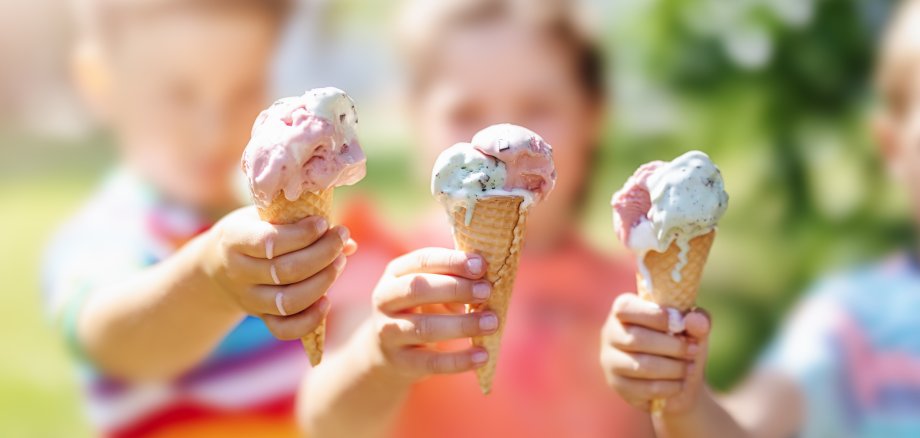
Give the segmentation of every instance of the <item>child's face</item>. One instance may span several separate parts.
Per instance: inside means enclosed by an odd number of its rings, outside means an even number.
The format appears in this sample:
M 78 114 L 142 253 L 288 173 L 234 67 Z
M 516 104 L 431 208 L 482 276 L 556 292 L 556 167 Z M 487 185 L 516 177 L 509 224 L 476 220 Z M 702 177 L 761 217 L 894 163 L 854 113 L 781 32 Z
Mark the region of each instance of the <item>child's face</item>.
M 153 19 L 133 29 L 125 30 L 106 52 L 105 59 L 109 88 L 103 101 L 103 109 L 114 130 L 123 153 L 130 165 L 172 198 L 204 209 L 223 209 L 235 204 L 232 179 L 239 171 L 239 158 L 248 139 L 252 123 L 267 99 L 268 68 L 273 50 L 275 33 L 268 18 L 239 11 L 184 11 Z
M 430 82 L 414 108 L 424 148 L 424 166 L 427 173 L 439 152 L 457 142 L 469 141 L 478 130 L 496 123 L 513 123 L 532 129 L 553 146 L 558 178 L 556 188 L 542 211 L 560 211 L 571 207 L 584 179 L 590 149 L 598 139 L 599 108 L 586 95 L 576 76 L 572 56 L 549 40 L 515 26 L 492 26 L 485 28 L 458 33 L 448 38 L 438 55 L 440 63 L 436 66 Z
M 881 140 L 886 153 L 886 161 L 898 180 L 905 185 L 910 198 L 916 220 L 920 221 L 920 92 L 915 92 L 905 112 L 898 120 L 890 125 L 888 131 Z M 920 75 L 914 81 L 914 90 L 920 90 Z

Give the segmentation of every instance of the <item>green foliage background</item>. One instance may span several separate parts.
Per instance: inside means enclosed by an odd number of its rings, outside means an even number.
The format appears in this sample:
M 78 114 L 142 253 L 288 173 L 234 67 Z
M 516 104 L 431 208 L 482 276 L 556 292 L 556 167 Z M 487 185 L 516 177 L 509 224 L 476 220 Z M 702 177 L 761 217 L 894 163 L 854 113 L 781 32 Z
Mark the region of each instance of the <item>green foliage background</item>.
M 731 198 L 729 211 L 722 222 L 706 275 L 701 304 L 712 311 L 715 322 L 712 356 L 707 378 L 718 388 L 727 388 L 745 372 L 792 303 L 824 272 L 871 261 L 913 241 L 901 190 L 889 183 L 870 135 L 872 65 L 877 36 L 892 1 L 803 0 L 798 2 L 685 0 L 647 1 L 634 15 L 621 18 L 607 35 L 618 56 L 617 75 L 642 77 L 674 110 L 676 122 L 652 132 L 619 125 L 604 163 L 620 180 L 639 162 L 675 156 L 691 147 L 707 151 L 722 169 Z M 748 54 L 767 43 L 769 55 L 753 62 L 731 51 L 728 45 L 748 40 Z M 626 96 L 618 100 L 617 114 L 628 113 L 635 102 Z

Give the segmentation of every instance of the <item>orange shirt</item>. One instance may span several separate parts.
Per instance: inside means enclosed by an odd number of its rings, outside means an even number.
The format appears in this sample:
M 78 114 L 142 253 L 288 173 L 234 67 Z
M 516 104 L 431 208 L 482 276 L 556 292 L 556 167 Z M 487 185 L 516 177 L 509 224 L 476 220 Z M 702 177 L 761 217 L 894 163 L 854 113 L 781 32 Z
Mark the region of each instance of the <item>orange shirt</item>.
M 502 343 L 502 347 L 492 393 L 488 396 L 481 395 L 474 373 L 434 376 L 417 383 L 411 392 L 393 432 L 396 437 L 481 437 L 496 436 L 561 437 L 652 436 L 648 416 L 630 407 L 606 385 L 599 363 L 600 330 L 617 293 L 635 289 L 634 270 L 631 265 L 594 251 L 573 234 L 562 247 L 549 254 L 523 252 Z M 333 303 L 330 324 L 345 318 L 357 321 L 359 312 L 350 310 L 359 305 L 365 315 L 369 305 L 369 294 L 389 259 L 413 249 L 428 246 L 452 246 L 446 222 L 435 228 L 421 227 L 413 239 L 398 239 L 381 227 L 366 204 L 356 203 L 342 222 L 350 228 L 360 247 L 358 254 L 349 259 L 348 268 L 330 293 Z

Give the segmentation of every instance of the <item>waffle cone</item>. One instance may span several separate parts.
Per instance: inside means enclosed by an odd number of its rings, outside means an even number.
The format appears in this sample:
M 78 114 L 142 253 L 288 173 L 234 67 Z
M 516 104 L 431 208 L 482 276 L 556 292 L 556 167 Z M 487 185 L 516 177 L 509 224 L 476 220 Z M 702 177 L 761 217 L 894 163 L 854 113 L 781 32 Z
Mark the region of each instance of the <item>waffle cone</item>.
M 672 243 L 665 252 L 650 251 L 645 255 L 643 262 L 649 278 L 645 278 L 641 270 L 637 274 L 637 284 L 640 298 L 653 302 L 663 307 L 673 308 L 685 313 L 691 310 L 695 305 L 703 269 L 715 236 L 715 230 L 689 240 L 689 249 L 687 253 L 687 262 L 680 271 L 681 277 L 679 282 L 674 280 L 673 273 L 679 262 L 680 249 L 676 243 Z M 651 405 L 652 414 L 659 417 L 665 409 L 666 399 L 653 399 Z
M 694 238 L 689 241 L 689 250 L 687 254 L 687 262 L 680 271 L 681 277 L 679 282 L 674 280 L 673 275 L 674 270 L 679 262 L 680 249 L 676 243 L 672 243 L 664 253 L 653 251 L 648 252 L 643 261 L 650 278 L 645 278 L 641 272 L 637 273 L 638 292 L 640 297 L 664 307 L 674 308 L 682 312 L 687 312 L 693 308 L 695 304 L 702 274 L 715 234 L 715 230 Z M 647 289 L 651 284 L 651 290 Z
M 272 224 L 288 224 L 295 223 L 309 216 L 320 216 L 329 221 L 331 214 L 334 189 L 331 188 L 321 192 L 304 192 L 301 197 L 293 201 L 286 199 L 282 194 L 276 197 L 268 206 L 258 208 L 260 218 Z M 313 332 L 300 339 L 309 359 L 310 363 L 314 366 L 318 365 L 321 361 L 324 349 L 326 319 L 324 319 Z
M 486 279 L 492 284 L 492 292 L 490 298 L 485 303 L 468 306 L 470 311 L 479 312 L 489 310 L 495 312 L 499 320 L 499 327 L 493 334 L 472 338 L 472 344 L 485 349 L 489 355 L 488 363 L 476 370 L 477 378 L 482 392 L 487 395 L 490 391 L 497 364 L 499 349 L 519 259 L 527 214 L 521 211 L 521 204 L 524 199 L 519 196 L 499 196 L 480 199 L 474 205 L 470 223 L 466 224 L 467 208 L 462 207 L 452 212 L 453 235 L 456 249 L 481 255 L 487 263 Z

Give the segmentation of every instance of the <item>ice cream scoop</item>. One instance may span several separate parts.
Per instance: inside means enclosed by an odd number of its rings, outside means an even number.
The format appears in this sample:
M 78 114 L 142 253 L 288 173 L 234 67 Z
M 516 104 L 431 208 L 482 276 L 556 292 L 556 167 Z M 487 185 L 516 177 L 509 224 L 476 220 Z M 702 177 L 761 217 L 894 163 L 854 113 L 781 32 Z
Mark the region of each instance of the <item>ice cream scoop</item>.
M 522 127 L 509 124 L 492 125 L 478 132 L 469 143 L 457 143 L 441 153 L 434 165 L 431 186 L 432 193 L 450 211 L 461 206 L 467 207 L 467 225 L 471 219 L 476 201 L 483 198 L 499 196 L 519 196 L 524 198 L 520 208 L 525 209 L 544 199 L 554 187 L 556 174 L 552 158 L 552 147 L 534 132 Z
M 282 193 L 287 200 L 294 201 L 305 192 L 319 192 L 337 186 L 353 184 L 364 178 L 366 158 L 357 139 L 356 129 L 358 120 L 353 100 L 344 91 L 331 87 L 310 90 L 301 96 L 280 99 L 258 116 L 252 130 L 252 137 L 245 150 L 242 163 L 256 205 L 265 207 Z
M 698 151 L 691 151 L 669 162 L 654 161 L 641 166 L 629 179 L 622 189 L 614 194 L 611 202 L 613 209 L 614 227 L 619 239 L 639 257 L 640 271 L 646 268 L 642 262 L 646 253 L 650 251 L 665 252 L 673 242 L 681 249 L 679 259 L 683 262 L 676 265 L 671 275 L 679 283 L 688 248 L 688 242 L 694 238 L 712 232 L 727 208 L 728 198 L 720 171 L 705 153 Z
M 552 147 L 538 135 L 529 129 L 509 124 L 501 124 L 488 127 L 478 132 L 473 138 L 471 143 L 474 148 L 487 155 L 493 157 L 504 164 L 507 170 L 507 177 L 504 184 L 505 190 L 522 189 L 530 191 L 539 201 L 555 187 L 555 170 L 552 158 Z

